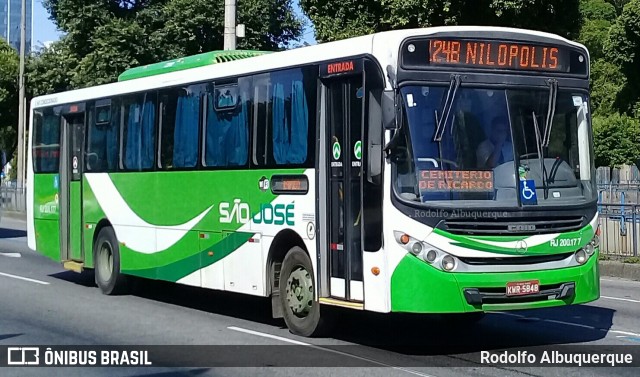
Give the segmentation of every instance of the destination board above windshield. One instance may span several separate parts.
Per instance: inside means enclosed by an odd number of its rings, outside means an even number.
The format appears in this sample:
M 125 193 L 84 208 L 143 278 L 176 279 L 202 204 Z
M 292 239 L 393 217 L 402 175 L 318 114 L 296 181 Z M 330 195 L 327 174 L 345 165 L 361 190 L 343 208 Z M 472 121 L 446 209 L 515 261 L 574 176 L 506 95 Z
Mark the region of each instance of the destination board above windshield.
M 447 37 L 412 40 L 405 43 L 402 50 L 402 65 L 406 68 L 426 68 L 453 67 L 479 69 L 520 71 L 534 71 L 564 73 L 586 73 L 586 57 L 566 46 L 548 44 L 516 42 L 494 40 L 460 39 Z

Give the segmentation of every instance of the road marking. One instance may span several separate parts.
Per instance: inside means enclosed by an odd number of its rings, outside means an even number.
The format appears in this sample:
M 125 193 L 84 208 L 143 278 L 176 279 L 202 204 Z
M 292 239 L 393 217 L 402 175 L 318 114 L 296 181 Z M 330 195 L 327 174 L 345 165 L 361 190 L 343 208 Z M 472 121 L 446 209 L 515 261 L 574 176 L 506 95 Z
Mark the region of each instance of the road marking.
M 640 337 L 640 334 L 631 332 L 616 330 L 607 330 L 610 332 L 620 334 L 631 336 L 633 336 Z M 603 329 L 600 330 L 604 331 L 608 331 L 604 329 Z
M 569 322 L 554 320 L 548 319 L 546 319 L 542 321 L 553 323 L 578 327 L 596 330 L 602 330 L 592 326 L 586 325 Z
M 324 351 L 334 353 L 353 358 L 369 362 L 375 364 L 422 377 L 435 377 L 433 376 L 416 371 L 392 365 L 367 358 L 331 349 L 326 348 L 316 345 L 274 335 L 237 327 L 231 326 L 228 329 L 262 337 L 279 340 L 284 342 L 311 347 L 312 348 Z
M 600 297 L 605 299 L 623 301 L 636 303 L 640 303 L 640 300 L 636 300 L 632 299 L 622 298 L 606 296 L 600 296 Z
M 0 276 L 3 276 L 20 280 L 31 282 L 43 285 L 50 285 L 50 283 L 34 279 L 24 277 L 10 274 L 0 272 Z
M 21 254 L 19 253 L 6 253 L 0 252 L 0 256 L 10 257 L 15 258 L 21 258 Z
M 636 342 L 640 342 L 640 338 L 635 337 L 623 336 L 617 336 L 617 338 L 625 339 L 631 341 Z
M 228 329 L 235 331 L 246 333 L 267 338 L 275 339 L 278 340 L 294 344 L 308 346 L 312 346 L 311 344 L 298 341 L 278 336 L 246 329 L 230 326 L 232 327 L 228 327 Z

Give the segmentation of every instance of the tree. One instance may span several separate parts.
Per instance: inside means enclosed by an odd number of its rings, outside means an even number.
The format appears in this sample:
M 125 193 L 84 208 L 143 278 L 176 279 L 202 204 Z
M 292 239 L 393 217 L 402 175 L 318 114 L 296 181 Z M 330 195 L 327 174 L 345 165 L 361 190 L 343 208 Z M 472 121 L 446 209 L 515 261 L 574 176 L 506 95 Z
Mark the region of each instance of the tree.
M 338 2 L 327 0 L 300 0 L 301 7 L 314 24 L 317 41 L 328 41 L 393 29 L 447 25 L 478 25 L 515 26 L 537 30 L 541 28 L 568 37 L 575 37 L 580 27 L 579 0 L 426 0 L 346 0 Z
M 626 76 L 620 71 L 620 67 L 605 59 L 600 59 L 593 62 L 591 68 L 591 97 L 592 113 L 603 116 L 618 113 L 618 99 L 626 85 Z
M 613 167 L 628 164 L 633 164 L 640 159 L 640 121 L 625 115 L 616 114 L 605 117 L 597 116 L 593 118 L 593 125 L 595 145 L 595 162 L 598 167 L 602 166 Z
M 18 80 L 19 58 L 15 50 L 5 41 L 0 38 L 0 151 L 6 151 L 7 157 L 9 159 L 17 145 L 18 102 Z
M 611 22 L 615 21 L 618 15 L 618 12 L 615 5 L 605 0 L 581 0 L 579 6 L 581 17 L 585 20 L 603 20 Z
M 619 96 L 620 107 L 622 111 L 629 113 L 635 113 L 639 117 L 640 105 L 640 72 L 638 68 L 640 65 L 640 0 L 631 0 L 626 3 L 621 14 L 611 28 L 609 33 L 609 37 L 606 43 L 605 48 L 611 61 L 621 67 L 622 72 L 626 78 L 626 83 Z
M 223 48 L 223 38 L 224 0 L 45 0 L 43 3 L 57 27 L 67 34 L 63 39 L 37 56 L 31 66 L 30 74 L 38 93 L 91 86 L 115 81 L 120 73 L 132 67 Z M 245 49 L 274 50 L 285 47 L 298 38 L 302 30 L 302 23 L 294 14 L 291 0 L 239 0 L 237 9 L 239 21 L 246 25 L 247 37 L 239 40 L 238 47 Z
M 79 60 L 78 55 L 71 50 L 66 36 L 60 40 L 35 52 L 26 62 L 26 77 L 28 94 L 31 96 L 36 96 L 64 91 L 72 89 L 72 82 L 77 65 Z

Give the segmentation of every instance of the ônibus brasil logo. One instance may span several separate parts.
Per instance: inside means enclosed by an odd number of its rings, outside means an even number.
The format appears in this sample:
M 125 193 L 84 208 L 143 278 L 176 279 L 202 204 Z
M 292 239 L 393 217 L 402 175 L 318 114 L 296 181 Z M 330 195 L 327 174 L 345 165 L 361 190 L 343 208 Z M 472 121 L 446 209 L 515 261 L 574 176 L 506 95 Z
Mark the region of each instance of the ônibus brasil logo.
M 295 224 L 294 219 L 294 203 L 286 204 L 277 204 L 273 205 L 270 203 L 261 204 L 258 213 L 251 218 L 251 212 L 249 204 L 243 202 L 239 199 L 235 199 L 232 204 L 228 202 L 221 202 L 219 206 L 220 223 L 239 223 L 244 224 L 249 223 L 252 219 L 255 224 L 262 224 L 287 225 L 292 226 Z

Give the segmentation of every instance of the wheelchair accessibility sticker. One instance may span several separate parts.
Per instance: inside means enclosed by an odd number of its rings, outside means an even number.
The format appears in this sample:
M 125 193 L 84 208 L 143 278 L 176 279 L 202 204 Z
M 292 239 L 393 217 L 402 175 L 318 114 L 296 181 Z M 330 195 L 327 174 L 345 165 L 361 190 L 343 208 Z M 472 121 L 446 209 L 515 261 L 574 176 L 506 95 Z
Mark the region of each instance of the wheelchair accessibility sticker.
M 537 198 L 534 180 L 520 180 L 520 197 L 523 204 L 536 205 L 537 203 Z

